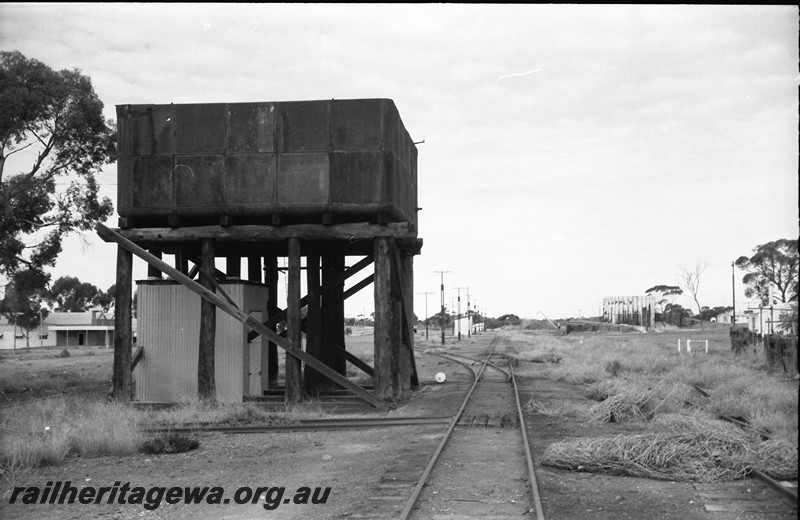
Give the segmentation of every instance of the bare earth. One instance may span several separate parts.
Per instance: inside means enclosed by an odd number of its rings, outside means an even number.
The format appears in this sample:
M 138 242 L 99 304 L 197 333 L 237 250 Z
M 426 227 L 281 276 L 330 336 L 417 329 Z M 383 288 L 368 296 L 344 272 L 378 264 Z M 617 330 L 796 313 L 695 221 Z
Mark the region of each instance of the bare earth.
M 152 510 L 141 505 L 99 504 L 9 504 L 10 490 L 5 489 L 0 501 L 0 519 L 132 519 L 136 518 L 173 519 L 310 519 L 388 518 L 402 510 L 403 498 L 409 496 L 412 476 L 420 473 L 446 428 L 440 425 L 419 427 L 412 426 L 352 431 L 243 434 L 208 433 L 200 436 L 200 449 L 183 454 L 72 459 L 57 467 L 45 467 L 35 472 L 26 485 L 44 487 L 48 481 L 69 481 L 75 486 L 110 486 L 129 482 L 131 487 L 221 486 L 230 500 L 228 504 L 163 504 Z M 709 513 L 704 506 L 710 489 L 684 482 L 668 482 L 558 470 L 537 465 L 535 470 L 547 520 L 579 520 L 598 519 L 751 520 L 796 518 L 797 512 L 788 502 L 776 513 L 773 505 L 750 511 Z M 531 518 L 531 496 L 523 491 L 528 484 L 523 471 L 498 475 L 485 467 L 502 450 L 513 450 L 518 442 L 511 428 L 463 428 L 459 434 L 473 439 L 471 447 L 448 454 L 447 465 L 436 468 L 431 483 L 456 479 L 458 486 L 426 489 L 414 518 L 453 520 L 461 518 Z M 410 401 L 389 414 L 396 416 L 438 416 L 454 413 L 469 376 L 464 368 L 429 355 L 417 354 L 419 378 L 425 383 Z M 550 443 L 566 438 L 622 433 L 626 427 L 618 425 L 589 426 L 578 418 L 527 413 L 526 422 L 535 461 Z M 585 399 L 586 388 L 538 378 L 536 363 L 518 364 L 523 403 L 535 394 L 537 401 Z M 275 509 L 264 509 L 265 500 L 237 506 L 232 498 L 238 487 L 285 487 Z M 291 499 L 300 487 L 332 488 L 325 504 L 294 504 Z M 463 339 L 457 351 L 478 357 L 492 338 L 490 333 Z M 763 486 L 750 480 L 726 486 L 754 499 L 770 496 Z M 449 375 L 442 386 L 431 383 L 439 370 Z

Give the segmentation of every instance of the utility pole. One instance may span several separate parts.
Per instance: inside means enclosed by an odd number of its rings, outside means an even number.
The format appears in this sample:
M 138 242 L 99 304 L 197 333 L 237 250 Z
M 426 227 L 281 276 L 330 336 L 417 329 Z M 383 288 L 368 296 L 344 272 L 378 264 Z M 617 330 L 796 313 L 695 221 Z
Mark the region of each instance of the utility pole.
M 468 322 L 467 320 L 468 328 L 468 338 L 471 336 L 472 322 L 471 314 L 470 309 L 470 304 L 469 291 L 467 286 L 467 316 Z
M 451 272 L 449 271 L 433 271 L 441 275 L 441 283 L 440 287 L 441 301 L 440 328 L 441 326 L 441 340 L 443 346 L 445 343 L 445 314 L 444 279 L 444 274 Z
M 457 329 L 458 327 L 457 336 L 459 342 L 461 339 L 461 315 L 460 306 L 461 302 L 460 291 L 462 289 L 466 289 L 466 287 L 458 287 L 457 290 L 457 324 L 458 322 Z
M 483 314 L 481 314 L 480 310 L 478 307 L 478 300 L 474 300 L 476 301 L 472 302 L 473 314 L 476 314 L 481 317 L 481 323 L 483 323 Z M 475 327 L 480 331 L 482 331 L 486 325 L 479 325 L 481 326 Z
M 428 301 L 427 296 L 430 294 L 436 294 L 432 292 L 424 292 L 422 293 L 416 293 L 419 295 L 425 295 L 425 334 L 426 342 L 428 339 L 429 332 L 428 307 Z
M 734 328 L 736 321 L 736 317 L 735 294 L 735 264 L 733 261 L 731 265 L 732 269 L 732 293 L 733 301 L 732 324 L 732 328 Z

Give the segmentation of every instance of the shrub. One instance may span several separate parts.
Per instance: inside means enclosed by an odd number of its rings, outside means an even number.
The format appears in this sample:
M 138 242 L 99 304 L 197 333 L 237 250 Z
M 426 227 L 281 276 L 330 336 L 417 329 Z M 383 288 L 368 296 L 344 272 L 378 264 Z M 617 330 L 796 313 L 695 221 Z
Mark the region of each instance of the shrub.
M 186 435 L 173 432 L 156 436 L 142 442 L 139 448 L 139 451 L 146 454 L 162 454 L 181 453 L 199 448 L 199 440 L 193 437 Z

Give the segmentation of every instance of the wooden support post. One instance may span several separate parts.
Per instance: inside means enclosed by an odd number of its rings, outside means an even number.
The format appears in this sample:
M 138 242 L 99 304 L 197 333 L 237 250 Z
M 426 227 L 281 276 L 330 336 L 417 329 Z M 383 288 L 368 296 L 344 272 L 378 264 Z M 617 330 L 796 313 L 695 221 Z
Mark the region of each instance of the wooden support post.
M 235 256 L 226 256 L 226 278 L 231 279 L 241 279 L 241 257 Z
M 178 251 L 175 255 L 175 268 L 180 272 L 184 274 L 189 274 L 188 262 L 188 258 L 184 251 Z
M 287 339 L 294 349 L 302 350 L 301 315 L 300 299 L 301 295 L 301 259 L 300 240 L 291 237 L 288 241 L 288 278 L 287 301 Z M 285 357 L 285 403 L 294 403 L 302 401 L 302 377 L 300 360 L 288 354 Z
M 260 256 L 248 256 L 247 264 L 248 268 L 248 280 L 258 283 L 262 283 L 263 276 L 263 272 L 262 259 Z
M 115 399 L 125 402 L 129 401 L 131 397 L 132 329 L 132 276 L 133 258 L 131 253 L 120 246 L 117 252 L 116 281 L 115 311 L 114 349 L 112 384 L 113 384 L 112 395 Z
M 276 304 L 278 292 L 278 272 L 277 257 L 273 255 L 264 258 L 264 262 L 265 282 L 268 286 L 268 295 L 271 309 Z M 274 342 L 270 341 L 268 345 L 268 382 L 270 386 L 277 384 L 278 372 L 278 357 L 277 346 Z M 270 318 L 272 318 L 272 313 L 270 310 Z M 269 328 L 274 330 L 274 326 Z
M 345 256 L 335 250 L 327 252 L 323 255 L 322 318 L 323 344 L 322 361 L 342 375 L 346 374 L 346 361 L 332 345 L 338 345 L 345 349 L 344 326 L 344 302 Z
M 216 395 L 215 388 L 215 344 L 216 322 L 216 308 L 211 302 L 201 298 L 200 313 L 199 352 L 198 365 L 198 396 L 202 399 L 215 400 Z M 215 263 L 214 242 L 209 239 L 204 239 L 201 243 L 200 282 L 204 288 L 213 292 L 214 288 L 213 280 Z
M 148 278 L 156 278 L 161 279 L 162 275 L 161 271 L 151 265 L 148 265 L 147 274 Z M 161 260 L 162 256 L 161 250 L 152 248 L 148 251 L 155 257 Z
M 306 334 L 306 352 L 318 359 L 322 360 L 322 326 L 320 302 L 320 257 L 316 255 L 308 255 L 306 259 L 307 288 L 308 290 L 307 301 Z M 328 381 L 316 370 L 306 364 L 304 368 L 304 386 L 307 392 L 319 391 Z
M 414 327 L 416 323 L 416 317 L 413 313 L 414 304 L 413 299 L 414 292 L 413 277 L 413 255 L 409 253 L 398 251 L 400 258 L 400 267 L 399 272 L 402 289 L 402 309 L 404 318 L 401 325 L 405 327 L 403 338 L 406 348 L 400 352 L 400 382 L 404 397 L 410 396 L 410 389 L 418 387 L 418 380 L 415 363 L 414 352 Z
M 399 381 L 397 377 L 398 367 L 399 328 L 397 324 L 399 310 L 396 299 L 392 295 L 392 262 L 389 239 L 384 237 L 377 237 L 374 243 L 374 261 L 375 265 L 374 290 L 375 311 L 374 338 L 374 379 L 375 393 L 380 399 L 397 400 L 400 394 Z

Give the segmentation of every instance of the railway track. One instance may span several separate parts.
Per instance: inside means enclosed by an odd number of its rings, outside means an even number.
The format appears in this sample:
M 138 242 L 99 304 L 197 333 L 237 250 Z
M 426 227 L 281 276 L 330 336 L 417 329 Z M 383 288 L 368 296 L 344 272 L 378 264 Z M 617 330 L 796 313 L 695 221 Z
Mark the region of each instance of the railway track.
M 488 347 L 489 352 L 479 368 L 475 368 L 475 359 L 460 355 L 438 354 L 467 366 L 473 372 L 473 382 L 462 402 L 399 514 L 399 519 L 454 518 L 528 518 L 533 512 L 539 520 L 544 518 L 538 493 L 522 410 L 511 365 L 508 373 L 490 360 L 500 357 L 496 351 L 499 345 L 508 346 L 504 340 L 497 335 Z M 494 373 L 487 373 L 487 367 L 492 367 Z M 475 419 L 487 417 L 486 422 Z
M 751 469 L 750 475 L 779 496 L 797 506 L 798 502 L 798 497 L 797 488 L 788 488 L 759 470 Z M 754 430 L 750 424 L 741 418 L 724 415 L 718 415 L 719 418 L 736 425 L 743 429 L 753 431 L 757 434 L 764 440 L 769 439 L 769 432 L 758 430 Z M 695 383 L 694 387 L 703 397 L 708 398 L 712 395 L 705 389 Z

